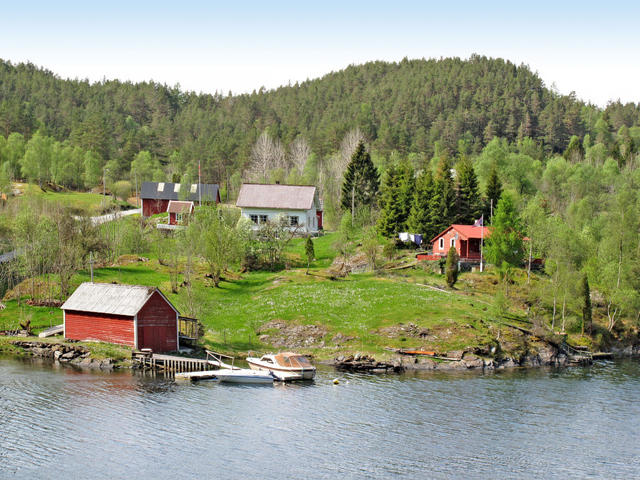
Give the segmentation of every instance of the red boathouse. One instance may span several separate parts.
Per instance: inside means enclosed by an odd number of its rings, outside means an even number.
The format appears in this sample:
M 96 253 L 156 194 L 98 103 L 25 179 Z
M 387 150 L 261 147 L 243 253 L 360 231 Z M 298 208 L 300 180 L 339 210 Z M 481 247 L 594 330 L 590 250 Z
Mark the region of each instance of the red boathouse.
M 94 340 L 125 345 L 138 349 L 149 348 L 156 352 L 176 351 L 179 347 L 179 314 L 176 309 L 160 290 L 154 287 L 96 283 L 87 282 L 80 285 L 61 307 L 63 311 L 64 335 L 65 339 L 84 340 Z

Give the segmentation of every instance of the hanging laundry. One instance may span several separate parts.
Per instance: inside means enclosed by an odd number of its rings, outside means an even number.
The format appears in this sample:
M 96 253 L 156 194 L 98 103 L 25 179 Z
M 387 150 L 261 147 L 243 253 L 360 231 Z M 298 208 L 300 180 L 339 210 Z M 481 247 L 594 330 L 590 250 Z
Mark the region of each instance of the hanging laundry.
M 412 235 L 412 241 L 418 246 L 420 246 L 423 240 L 423 238 L 422 234 L 416 234 Z
M 405 243 L 410 241 L 410 236 L 408 232 L 401 232 L 403 233 L 399 233 L 399 238 L 402 242 L 406 242 Z

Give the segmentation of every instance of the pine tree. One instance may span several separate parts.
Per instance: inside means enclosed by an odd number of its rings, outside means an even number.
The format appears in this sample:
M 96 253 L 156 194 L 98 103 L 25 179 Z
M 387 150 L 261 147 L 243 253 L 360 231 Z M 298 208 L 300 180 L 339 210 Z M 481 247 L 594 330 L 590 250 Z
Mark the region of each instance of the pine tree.
M 482 215 L 483 206 L 479 193 L 477 178 L 471 161 L 464 157 L 458 162 L 457 175 L 458 182 L 456 223 L 463 224 L 471 224 Z
M 440 160 L 437 173 L 434 181 L 433 192 L 430 203 L 429 212 L 430 221 L 428 235 L 432 237 L 436 235 L 450 225 L 455 222 L 456 204 L 456 195 L 453 177 L 451 174 L 451 164 L 448 158 L 444 157 Z
M 583 335 L 586 327 L 587 332 L 590 336 L 592 332 L 592 308 L 590 294 L 590 288 L 587 275 L 585 274 L 582 279 L 581 292 L 583 297 L 582 320 L 582 333 Z
M 309 270 L 310 264 L 313 260 L 315 256 L 315 252 L 313 242 L 310 236 L 306 238 L 305 247 L 305 253 L 307 260 L 307 268 L 306 272 L 307 276 L 309 274 Z
M 429 237 L 430 231 L 430 204 L 433 193 L 433 178 L 430 170 L 428 170 L 420 175 L 417 180 L 411 208 L 407 223 L 407 227 L 408 231 L 421 234 Z
M 365 149 L 364 143 L 360 142 L 357 147 L 345 172 L 342 190 L 341 207 L 346 211 L 351 211 L 352 217 L 355 215 L 355 209 L 364 205 L 375 205 L 379 187 L 379 174 L 372 162 L 369 154 Z
M 399 170 L 395 165 L 391 165 L 384 174 L 379 201 L 380 211 L 377 227 L 380 234 L 388 238 L 394 236 L 397 232 L 397 227 L 401 217 L 401 213 L 397 199 L 399 186 Z
M 446 260 L 445 272 L 447 285 L 451 288 L 454 286 L 457 281 L 459 271 L 458 270 L 458 257 L 456 249 L 452 247 L 449 249 Z
M 486 220 L 488 218 L 488 223 L 492 223 L 492 209 L 494 212 L 502 194 L 502 185 L 499 178 L 496 165 L 494 165 L 491 171 L 486 189 L 484 215 Z
M 564 153 L 564 158 L 571 163 L 578 163 L 583 161 L 584 157 L 584 148 L 582 143 L 578 137 L 574 135 L 571 138 L 569 144 Z

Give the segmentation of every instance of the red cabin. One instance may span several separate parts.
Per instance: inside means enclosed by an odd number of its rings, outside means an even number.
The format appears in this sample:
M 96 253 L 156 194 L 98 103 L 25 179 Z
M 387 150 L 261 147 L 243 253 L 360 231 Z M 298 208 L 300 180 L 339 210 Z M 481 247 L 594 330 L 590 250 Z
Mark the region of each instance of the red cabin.
M 189 216 L 193 213 L 194 207 L 194 203 L 189 201 L 176 201 L 170 200 L 168 206 L 167 211 L 169 215 L 169 225 L 183 225 L 187 223 Z
M 149 348 L 156 352 L 175 351 L 179 349 L 179 313 L 167 298 L 156 287 L 94 283 L 87 282 L 80 285 L 61 307 L 64 321 L 64 337 L 68 339 L 81 340 L 94 340 L 125 345 L 136 349 Z
M 168 206 L 170 201 L 182 200 L 207 204 L 216 203 L 220 203 L 219 185 L 215 184 L 186 184 L 162 182 L 143 182 L 141 189 L 140 195 L 142 202 L 142 213 L 144 217 L 149 217 L 156 214 L 167 212 Z
M 433 248 L 432 255 L 425 255 L 426 258 L 417 258 L 420 260 L 434 260 L 442 257 L 446 257 L 451 247 L 455 248 L 461 261 L 479 262 L 481 257 L 481 245 L 483 238 L 485 239 L 489 236 L 491 231 L 490 227 L 467 225 L 453 224 L 431 240 Z

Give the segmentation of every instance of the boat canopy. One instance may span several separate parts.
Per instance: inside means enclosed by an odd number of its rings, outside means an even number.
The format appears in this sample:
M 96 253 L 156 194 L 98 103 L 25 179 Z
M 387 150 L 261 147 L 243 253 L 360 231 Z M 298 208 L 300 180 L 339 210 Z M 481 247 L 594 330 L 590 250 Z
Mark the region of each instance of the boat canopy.
M 284 353 L 280 353 L 274 356 L 277 364 L 281 366 L 288 367 L 297 367 L 306 368 L 313 367 L 309 360 L 305 356 L 293 353 L 286 352 Z

